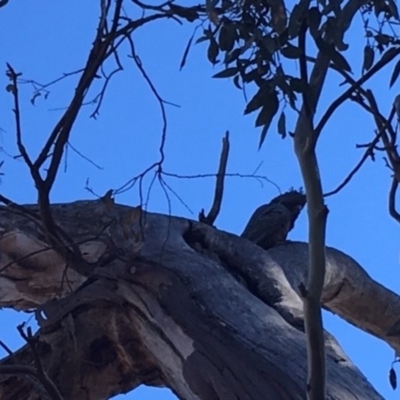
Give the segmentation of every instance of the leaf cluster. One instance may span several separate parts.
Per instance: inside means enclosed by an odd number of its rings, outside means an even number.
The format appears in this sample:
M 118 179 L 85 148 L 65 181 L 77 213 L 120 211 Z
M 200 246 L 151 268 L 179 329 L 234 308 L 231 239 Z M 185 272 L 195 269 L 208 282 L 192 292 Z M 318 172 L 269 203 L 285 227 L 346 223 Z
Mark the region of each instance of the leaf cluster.
M 209 5 L 209 24 L 203 30 L 202 36 L 197 39 L 197 43 L 207 42 L 207 59 L 214 65 L 219 63 L 225 67 L 215 74 L 214 78 L 231 78 L 235 86 L 240 89 L 249 84 L 256 85 L 253 97 L 248 100 L 244 113 L 249 114 L 257 111 L 255 125 L 262 128 L 260 144 L 261 147 L 274 116 L 288 104 L 294 110 L 299 110 L 298 97 L 303 100 L 312 97 L 312 90 L 309 86 L 307 73 L 293 73 L 294 68 L 290 68 L 290 62 L 306 65 L 313 60 L 307 52 L 306 45 L 329 57 L 331 66 L 342 72 L 352 73 L 352 69 L 347 59 L 343 54 L 350 46 L 344 42 L 344 35 L 351 25 L 355 13 L 360 12 L 364 20 L 366 43 L 364 50 L 363 72 L 367 71 L 374 65 L 377 53 L 381 54 L 389 47 L 398 46 L 400 42 L 394 34 L 389 34 L 387 27 L 400 20 L 395 0 L 368 1 L 362 6 L 352 7 L 352 0 L 346 3 L 337 0 L 299 1 L 288 13 L 284 0 L 244 0 L 240 2 L 232 0 L 215 0 Z M 282 110 L 277 126 L 279 134 L 286 136 L 286 118 Z M 391 83 L 395 81 L 400 73 L 400 62 L 395 68 Z M 372 14 L 377 21 L 376 28 L 369 21 Z

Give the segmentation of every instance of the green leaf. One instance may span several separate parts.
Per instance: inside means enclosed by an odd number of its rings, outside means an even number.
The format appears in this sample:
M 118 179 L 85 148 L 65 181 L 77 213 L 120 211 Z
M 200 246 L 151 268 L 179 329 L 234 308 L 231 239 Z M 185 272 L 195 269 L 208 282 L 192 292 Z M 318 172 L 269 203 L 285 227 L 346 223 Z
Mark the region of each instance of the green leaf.
M 317 7 L 313 7 L 309 9 L 308 16 L 308 24 L 310 32 L 310 33 L 314 39 L 320 36 L 319 25 L 320 27 L 321 19 L 321 14 L 318 8 Z
M 258 68 L 256 68 L 244 74 L 243 77 L 243 82 L 248 83 L 252 81 L 257 81 L 258 78 L 260 78 L 260 72 Z
M 391 386 L 393 390 L 395 390 L 397 386 L 397 378 L 395 370 L 394 370 L 392 366 L 389 373 L 389 381 Z
M 340 69 L 351 73 L 352 72 L 351 67 L 344 56 L 337 51 L 332 47 L 331 59 L 336 66 Z
M 264 125 L 263 128 L 260 139 L 259 148 L 261 148 L 266 136 L 266 134 L 271 123 L 273 118 L 277 112 L 279 107 L 279 103 L 277 93 L 274 89 L 271 93 L 270 91 L 268 98 L 256 119 L 256 127 Z
M 233 78 L 233 82 L 236 87 L 240 90 L 244 89 L 241 87 L 243 86 L 241 86 L 239 81 L 240 77 L 241 76 L 237 75 Z
M 393 40 L 393 38 L 389 35 L 381 33 L 377 33 L 374 38 L 378 43 L 379 44 L 385 46 L 389 45 Z
M 287 136 L 286 129 L 286 117 L 284 112 L 282 110 L 282 112 L 279 118 L 277 126 L 278 132 L 281 135 L 283 139 Z
M 203 37 L 198 38 L 195 43 L 196 44 L 202 43 L 203 42 L 209 40 L 209 37 L 205 36 L 201 36 Z
M 266 35 L 262 37 L 261 42 L 265 49 L 271 54 L 275 52 L 275 51 L 278 47 L 279 46 L 276 40 L 269 35 Z
M 194 32 L 193 34 L 189 40 L 184 52 L 180 65 L 180 71 L 185 66 L 188 54 L 194 37 Z
M 389 60 L 393 59 L 399 52 L 399 47 L 390 47 L 382 56 L 379 62 L 386 62 Z
M 372 47 L 368 45 L 367 44 L 364 48 L 364 53 L 363 68 L 362 66 L 363 72 L 369 70 L 373 64 L 374 60 L 374 51 Z
M 213 37 L 213 32 L 208 28 L 207 28 L 203 30 L 203 36 L 202 36 L 196 40 L 195 44 L 197 44 L 208 40 L 212 40 L 214 36 Z
M 289 102 L 291 107 L 294 108 L 295 106 L 296 96 L 294 92 L 290 86 L 289 87 L 290 77 L 286 76 L 281 66 L 279 66 L 276 71 L 276 74 L 274 80 L 275 85 L 280 88 L 285 97 Z
M 260 140 L 258 150 L 260 150 L 260 148 L 261 148 L 264 141 L 269 128 L 268 126 L 264 126 L 261 132 L 260 136 Z
M 275 90 L 270 93 L 257 117 L 256 122 L 256 127 L 264 125 L 270 125 L 272 120 L 277 112 L 279 106 L 278 97 Z
M 31 101 L 30 99 L 32 105 L 35 105 L 36 98 L 40 97 L 41 95 L 41 93 L 40 92 L 36 92 L 31 99 Z
M 209 12 L 213 11 L 219 2 L 219 0 L 206 0 L 206 10 L 209 14 Z
M 168 4 L 172 12 L 176 14 L 178 16 L 185 19 L 189 22 L 193 22 L 200 17 L 197 11 L 193 8 L 189 7 L 183 7 L 170 3 Z
M 297 59 L 301 56 L 302 52 L 302 50 L 298 47 L 294 46 L 289 43 L 287 43 L 287 45 L 281 49 L 281 54 L 285 57 L 289 59 Z
M 391 16 L 397 20 L 399 21 L 399 14 L 397 6 L 395 1 L 393 0 L 388 0 L 388 7 L 390 11 Z
M 8 84 L 6 87 L 6 91 L 10 93 L 15 94 L 15 86 L 12 84 Z
M 217 43 L 213 37 L 210 41 L 209 48 L 208 46 L 207 56 L 209 60 L 212 64 L 216 64 L 217 62 L 217 57 L 219 53 L 219 48 Z
M 237 48 L 232 51 L 228 53 L 227 51 L 225 54 L 225 58 L 224 63 L 227 64 L 228 64 L 235 60 L 240 56 L 241 50 L 242 49 Z
M 290 87 L 294 92 L 301 93 L 305 92 L 307 88 L 307 84 L 303 79 L 292 77 L 290 77 L 290 79 L 289 83 Z
M 304 18 L 305 14 L 305 5 L 303 0 L 301 0 L 300 3 L 295 5 L 292 10 L 290 17 L 287 32 L 288 30 L 288 37 L 291 39 L 297 37 L 300 31 L 302 19 Z
M 340 54 L 334 47 L 333 44 L 327 42 L 321 38 L 317 38 L 315 41 L 317 46 L 324 54 L 328 55 L 330 59 L 336 66 L 338 68 L 343 71 L 352 72 L 349 64 L 345 58 L 345 57 Z
M 224 23 L 221 28 L 219 35 L 219 47 L 221 51 L 226 51 L 230 52 L 233 49 L 236 37 L 236 31 L 232 25 L 228 23 Z
M 263 106 L 267 102 L 269 94 L 271 90 L 269 83 L 265 83 L 258 91 L 248 103 L 245 109 L 244 113 L 245 115 L 250 113 L 258 109 Z
M 218 74 L 213 75 L 213 78 L 224 78 L 231 77 L 237 74 L 238 72 L 238 68 L 234 67 L 231 67 L 217 73 Z
M 276 0 L 268 2 L 270 6 L 271 20 L 271 25 L 275 32 L 279 34 L 283 32 L 286 28 L 287 20 L 286 14 L 285 5 L 283 0 Z
M 393 85 L 396 81 L 399 76 L 400 72 L 400 60 L 398 60 L 393 70 L 392 75 L 390 81 L 389 87 L 392 87 Z

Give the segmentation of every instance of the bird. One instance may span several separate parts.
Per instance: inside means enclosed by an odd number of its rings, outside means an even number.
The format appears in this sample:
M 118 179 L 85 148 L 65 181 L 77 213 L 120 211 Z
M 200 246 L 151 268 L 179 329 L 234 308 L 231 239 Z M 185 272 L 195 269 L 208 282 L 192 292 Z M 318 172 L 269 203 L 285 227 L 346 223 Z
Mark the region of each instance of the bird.
M 301 211 L 304 207 L 306 202 L 306 196 L 301 192 L 292 189 L 272 199 L 269 203 L 258 207 L 252 215 L 241 236 L 251 241 L 266 250 L 270 248 L 286 242 L 287 235 L 293 229 L 295 222 Z

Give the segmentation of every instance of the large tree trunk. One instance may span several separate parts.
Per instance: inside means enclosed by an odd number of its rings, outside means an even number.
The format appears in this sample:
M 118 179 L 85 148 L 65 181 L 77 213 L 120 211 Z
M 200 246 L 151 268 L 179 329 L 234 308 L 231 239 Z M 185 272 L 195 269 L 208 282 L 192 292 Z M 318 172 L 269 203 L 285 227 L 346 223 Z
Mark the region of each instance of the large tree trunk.
M 142 384 L 170 387 L 180 399 L 270 399 L 306 399 L 306 351 L 299 286 L 307 279 L 307 244 L 290 242 L 266 251 L 246 240 L 199 223 L 180 218 L 142 212 L 125 206 L 107 204 L 100 200 L 52 206 L 53 217 L 63 230 L 81 248 L 82 263 L 66 261 L 61 249 L 47 249 L 40 226 L 35 222 L 35 206 L 28 206 L 29 215 L 9 208 L 0 209 L 1 239 L 0 306 L 23 310 L 35 309 L 40 328 L 35 346 L 27 345 L 0 363 L 0 372 L 12 372 L 10 365 L 36 366 L 34 359 L 34 347 L 40 356 L 42 366 L 65 399 L 106 399 L 114 395 L 127 392 Z M 386 334 L 400 313 L 400 304 L 398 296 L 374 282 L 353 259 L 334 249 L 327 249 L 327 271 L 323 298 L 324 306 L 360 328 L 384 340 L 399 351 L 399 340 Z M 351 362 L 331 335 L 326 333 L 328 399 L 382 399 Z M 0 398 L 6 400 L 45 399 L 45 391 L 35 378 L 21 372 L 17 375 L 0 375 Z

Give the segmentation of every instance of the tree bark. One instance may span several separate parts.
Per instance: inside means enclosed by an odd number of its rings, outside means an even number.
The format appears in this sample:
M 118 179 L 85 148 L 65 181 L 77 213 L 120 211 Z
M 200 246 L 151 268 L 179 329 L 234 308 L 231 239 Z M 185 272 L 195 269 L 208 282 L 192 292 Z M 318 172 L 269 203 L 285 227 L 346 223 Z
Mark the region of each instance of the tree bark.
M 307 358 L 303 319 L 303 305 L 298 287 L 307 280 L 308 248 L 307 243 L 291 242 L 265 251 L 247 240 L 200 223 L 176 217 L 143 212 L 120 205 L 106 205 L 101 200 L 52 205 L 52 212 L 57 225 L 79 245 L 84 261 L 93 268 L 86 276 L 81 274 L 82 268 L 64 259 L 63 253 L 47 247 L 44 234 L 34 218 L 36 206 L 27 206 L 30 216 L 6 207 L 0 210 L 0 306 L 26 311 L 35 309 L 40 329 L 36 336 L 36 348 L 43 368 L 65 399 L 97 400 L 128 392 L 141 384 L 169 387 L 180 399 L 272 399 L 306 399 Z M 324 307 L 364 330 L 384 340 L 396 350 L 400 350 L 398 338 L 386 335 L 400 313 L 400 298 L 374 281 L 353 259 L 335 249 L 327 248 L 326 276 L 322 298 Z M 334 338 L 326 331 L 325 340 L 327 356 L 327 399 L 382 399 L 344 353 Z M 37 368 L 32 347 L 27 345 L 0 362 L 0 397 L 6 400 L 45 399 L 44 390 L 36 378 L 26 374 L 13 375 L 4 373 L 3 366 L 20 365 Z

